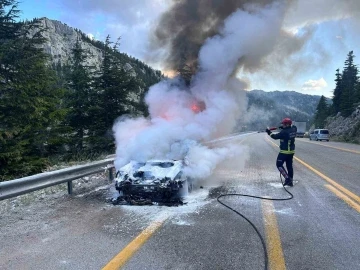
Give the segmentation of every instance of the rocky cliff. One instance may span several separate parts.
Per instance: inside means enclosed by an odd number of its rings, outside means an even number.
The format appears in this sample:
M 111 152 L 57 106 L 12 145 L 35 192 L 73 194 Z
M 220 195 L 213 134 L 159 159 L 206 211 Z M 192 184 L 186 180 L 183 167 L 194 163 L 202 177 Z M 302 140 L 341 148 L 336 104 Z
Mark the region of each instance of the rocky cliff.
M 51 56 L 51 61 L 55 64 L 59 63 L 63 65 L 63 64 L 67 64 L 72 54 L 72 50 L 74 47 L 77 40 L 79 40 L 83 49 L 87 50 L 91 55 L 87 64 L 95 66 L 99 66 L 101 62 L 102 56 L 102 50 L 83 40 L 83 36 L 84 34 L 67 25 L 55 20 L 51 20 L 47 18 L 41 18 L 40 23 L 41 27 L 45 29 L 43 36 L 47 39 L 43 46 L 44 51 Z M 33 32 L 38 30 L 34 29 Z
M 83 49 L 89 52 L 90 56 L 86 64 L 97 67 L 101 65 L 103 54 L 104 42 L 93 40 L 81 31 L 59 21 L 53 20 L 46 18 L 39 19 L 41 27 L 44 29 L 43 36 L 47 39 L 43 46 L 44 51 L 51 56 L 51 62 L 56 65 L 63 65 L 69 62 L 74 47 L 77 41 L 79 41 Z M 162 76 L 161 72 L 153 69 L 139 60 L 119 52 L 119 57 L 123 63 L 124 69 L 134 76 L 137 76 L 144 81 L 146 85 L 153 83 L 159 80 Z M 33 33 L 39 29 L 32 29 Z
M 327 118 L 325 128 L 329 129 L 330 136 L 336 140 L 351 142 L 356 143 L 360 143 L 360 104 L 352 114 L 352 115 L 346 118 L 341 116 L 340 112 L 337 116 Z
M 79 30 L 71 27 L 59 21 L 53 20 L 46 18 L 42 18 L 37 20 L 39 23 L 39 28 L 32 28 L 29 34 L 33 35 L 40 29 L 44 30 L 42 34 L 45 39 L 45 43 L 41 46 L 45 52 L 50 56 L 50 62 L 54 68 L 58 69 L 60 67 L 69 64 L 72 56 L 72 51 L 75 46 L 77 41 L 79 41 L 82 48 L 89 53 L 86 65 L 95 67 L 99 69 L 102 63 L 105 46 L 104 42 L 92 39 Z M 152 69 L 152 68 L 139 60 L 126 54 L 118 51 L 115 54 L 125 71 L 132 76 L 136 77 L 138 84 L 138 91 L 132 91 L 127 98 L 135 104 L 139 104 L 144 94 L 150 86 L 158 82 L 164 77 L 160 71 Z M 128 110 L 136 113 L 137 110 L 135 106 L 131 106 Z
M 289 117 L 295 121 L 302 121 L 310 123 L 315 113 L 316 107 L 320 99 L 320 96 L 303 94 L 293 91 L 280 91 L 266 92 L 262 90 L 255 90 L 247 92 L 248 104 L 247 113 L 243 119 L 240 119 L 239 125 L 242 126 L 241 130 L 262 130 L 269 126 L 277 126 L 284 117 Z

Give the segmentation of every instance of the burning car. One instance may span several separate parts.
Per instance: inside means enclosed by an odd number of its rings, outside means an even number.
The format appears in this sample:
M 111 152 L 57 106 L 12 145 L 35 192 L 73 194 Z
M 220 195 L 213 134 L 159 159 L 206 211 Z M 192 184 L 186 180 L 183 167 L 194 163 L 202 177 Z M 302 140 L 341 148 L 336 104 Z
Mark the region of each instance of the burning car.
M 166 204 L 182 204 L 182 197 L 192 190 L 192 183 L 191 179 L 183 175 L 183 169 L 185 165 L 183 160 L 150 160 L 146 162 L 140 162 L 132 161 L 119 169 L 116 174 L 115 183 L 115 188 L 119 191 L 120 195 L 115 203 L 118 204 L 151 204 L 155 203 Z

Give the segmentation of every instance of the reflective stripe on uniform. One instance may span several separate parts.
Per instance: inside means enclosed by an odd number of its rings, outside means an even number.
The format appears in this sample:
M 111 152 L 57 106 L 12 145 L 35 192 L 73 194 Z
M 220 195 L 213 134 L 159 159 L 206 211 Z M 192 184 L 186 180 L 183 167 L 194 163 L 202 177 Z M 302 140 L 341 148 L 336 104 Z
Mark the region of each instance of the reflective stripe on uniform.
M 293 150 L 280 150 L 280 153 L 287 154 L 293 154 L 296 152 Z

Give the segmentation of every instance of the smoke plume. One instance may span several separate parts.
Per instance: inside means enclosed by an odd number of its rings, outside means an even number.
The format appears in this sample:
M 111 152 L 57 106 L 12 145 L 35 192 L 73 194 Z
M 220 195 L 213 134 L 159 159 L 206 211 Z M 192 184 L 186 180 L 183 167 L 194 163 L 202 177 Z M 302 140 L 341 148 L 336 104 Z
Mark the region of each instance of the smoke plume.
M 192 66 L 197 64 L 199 52 L 206 39 L 220 33 L 224 25 L 224 20 L 237 10 L 249 10 L 249 5 L 255 5 L 258 7 L 266 8 L 268 5 L 279 1 L 273 0 L 230 0 L 226 1 L 220 0 L 200 0 L 196 1 L 190 0 L 181 0 L 175 2 L 171 8 L 161 16 L 152 40 L 154 48 L 164 47 L 168 47 L 168 54 L 165 60 L 166 64 L 166 69 L 178 71 L 186 64 Z M 252 29 L 245 21 L 235 27 L 244 29 L 247 28 Z
M 206 147 L 200 143 L 229 134 L 235 127 L 237 119 L 242 116 L 246 107 L 245 91 L 243 91 L 244 84 L 235 78 L 234 74 L 240 63 L 249 66 L 259 65 L 264 57 L 272 51 L 280 34 L 285 8 L 284 4 L 276 2 L 270 5 L 264 5 L 264 1 L 259 1 L 260 5 L 252 5 L 244 6 L 245 1 L 228 1 L 235 10 L 232 14 L 229 7 L 217 6 L 223 16 L 211 17 L 213 22 L 219 27 L 216 35 L 198 40 L 198 68 L 189 87 L 180 78 L 165 80 L 151 87 L 146 97 L 146 102 L 149 108 L 150 117 L 122 120 L 117 122 L 113 127 L 117 145 L 117 158 L 115 164 L 117 169 L 131 160 L 144 161 L 151 159 L 160 159 L 169 158 L 174 159 L 185 158 L 190 163 L 185 172 L 189 176 L 200 178 L 209 177 L 216 165 L 225 160 L 242 154 L 244 150 L 240 146 L 230 145 L 213 148 Z M 192 109 L 193 105 L 203 101 L 205 110 L 200 111 Z M 198 7 L 209 1 L 181 1 Z M 210 1 L 214 7 L 220 1 Z M 240 3 L 244 5 L 242 9 L 236 9 Z M 176 55 L 171 62 L 176 63 Z M 227 15 L 224 21 L 219 20 Z M 209 33 L 213 30 L 209 29 L 205 33 Z

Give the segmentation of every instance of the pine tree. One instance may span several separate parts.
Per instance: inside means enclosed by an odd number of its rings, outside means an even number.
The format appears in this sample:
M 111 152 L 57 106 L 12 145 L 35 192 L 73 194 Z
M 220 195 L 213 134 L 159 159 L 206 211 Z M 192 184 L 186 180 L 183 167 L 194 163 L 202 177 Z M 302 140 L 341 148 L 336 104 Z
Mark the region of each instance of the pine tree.
M 315 115 L 314 120 L 314 124 L 316 128 L 322 128 L 324 127 L 326 118 L 329 116 L 328 107 L 326 102 L 326 98 L 322 95 L 317 106 Z
M 23 24 L 16 21 L 19 12 L 16 1 L 10 0 L 0 0 L 0 7 L 0 124 L 0 181 L 17 176 L 22 176 L 40 171 L 47 163 L 47 157 L 49 153 L 49 145 L 51 145 L 51 132 L 61 119 L 61 110 L 57 110 L 62 91 L 55 87 L 55 75 L 46 65 L 47 57 L 39 47 L 44 41 L 42 30 L 34 32 L 34 28 L 39 26 L 37 22 Z
M 20 11 L 18 8 L 18 2 L 15 0 L 0 0 L 0 37 L 1 43 L 2 41 L 1 47 L 6 47 L 5 43 L 10 41 L 18 37 L 19 36 L 22 25 L 21 23 L 16 21 L 19 17 Z
M 342 76 L 342 84 L 343 90 L 340 99 L 340 110 L 343 116 L 346 117 L 350 115 L 353 111 L 355 106 L 356 100 L 356 87 L 359 82 L 358 77 L 358 70 L 354 62 L 355 54 L 354 56 L 353 51 L 350 51 L 347 56 L 344 69 Z
M 93 87 L 94 75 L 94 71 L 95 67 L 86 65 L 86 63 L 90 55 L 89 52 L 85 51 L 78 40 L 75 45 L 72 51 L 72 58 L 70 66 L 70 73 L 68 76 L 68 93 L 66 99 L 66 106 L 68 109 L 67 122 L 71 130 L 71 148 L 72 152 L 82 152 L 84 149 L 84 140 L 91 121 L 89 114 L 89 108 L 91 104 L 90 97 L 91 99 L 91 92 Z
M 336 113 L 340 112 L 340 103 L 342 92 L 342 79 L 339 68 L 336 71 L 336 80 L 335 78 L 336 85 L 333 94 L 332 102 L 333 100 L 332 107 L 332 113 L 334 114 L 338 114 Z
M 112 126 L 117 118 L 125 114 L 134 114 L 135 112 L 136 102 L 132 102 L 130 99 L 130 94 L 139 92 L 139 86 L 140 82 L 128 72 L 124 69 L 124 63 L 117 56 L 119 40 L 111 47 L 110 36 L 107 36 L 103 53 L 103 60 L 99 74 L 96 80 L 96 88 L 92 95 L 92 109 L 91 107 L 92 124 L 90 128 L 92 144 L 93 149 L 99 152 L 113 150 L 114 146 L 114 139 L 112 133 Z

